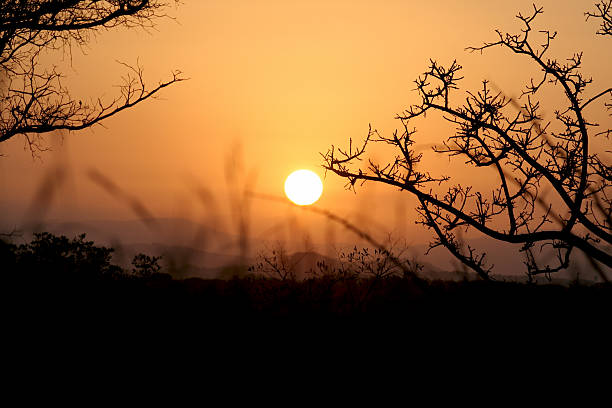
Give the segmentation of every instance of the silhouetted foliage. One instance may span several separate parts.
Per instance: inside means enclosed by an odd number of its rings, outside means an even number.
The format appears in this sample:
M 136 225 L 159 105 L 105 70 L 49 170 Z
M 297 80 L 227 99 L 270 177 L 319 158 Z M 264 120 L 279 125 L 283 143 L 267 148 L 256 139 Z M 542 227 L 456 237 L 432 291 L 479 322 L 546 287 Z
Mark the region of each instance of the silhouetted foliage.
M 86 235 L 82 234 L 72 239 L 62 236 L 56 236 L 46 232 L 34 234 L 34 238 L 30 243 L 13 246 L 14 252 L 14 267 L 20 271 L 26 271 L 38 276 L 57 277 L 67 274 L 85 276 L 106 276 L 110 277 L 122 271 L 118 266 L 111 264 L 113 249 L 104 247 L 95 246 L 93 242 L 85 240 Z
M 291 259 L 286 249 L 281 244 L 277 248 L 273 249 L 268 253 L 260 253 L 258 256 L 258 262 L 248 268 L 248 272 L 256 272 L 273 279 L 278 279 L 282 281 L 296 279 L 296 259 Z
M 131 272 L 113 263 L 112 258 L 115 249 L 97 245 L 92 241 L 86 240 L 86 234 L 81 234 L 71 239 L 63 235 L 59 236 L 47 232 L 35 233 L 31 242 L 17 245 L 6 240 L 0 240 L 0 263 L 4 272 L 27 279 L 41 279 L 45 280 L 68 279 L 83 279 L 132 280 L 133 278 L 148 279 L 161 275 L 160 257 L 140 253 L 133 256 Z
M 162 257 L 150 256 L 141 253 L 134 256 L 132 263 L 133 267 L 131 272 L 136 276 L 146 278 L 153 276 L 159 273 L 161 269 L 161 265 L 159 265 L 159 261 Z
M 447 67 L 432 60 L 428 69 L 415 82 L 420 101 L 398 116 L 403 128 L 387 137 L 371 128 L 363 144 L 356 147 L 351 141 L 345 150 L 332 146 L 324 155 L 324 168 L 348 180 L 347 187 L 353 189 L 357 182 L 371 181 L 384 183 L 410 193 L 418 199 L 418 222 L 436 233 L 430 249 L 442 246 L 483 278 L 488 279 L 493 266 L 487 264 L 485 254 L 462 241 L 457 231 L 474 230 L 502 242 L 521 244 L 528 276 L 553 273 L 568 268 L 574 249 L 579 249 L 592 259 L 612 268 L 612 255 L 608 252 L 612 243 L 611 168 L 605 156 L 589 147 L 595 137 L 610 137 L 612 129 L 598 129 L 598 124 L 588 119 L 587 108 L 593 108 L 604 96 L 612 97 L 612 88 L 585 93 L 592 81 L 581 72 L 582 53 L 576 54 L 564 62 L 548 57 L 549 46 L 557 34 L 546 30 L 534 31 L 534 21 L 543 9 L 535 6 L 530 14 L 517 16 L 523 26 L 520 34 L 497 33 L 497 40 L 468 50 L 481 52 L 491 47 L 501 47 L 529 60 L 543 72 L 540 77 L 531 79 L 517 100 L 506 97 L 502 92 L 494 91 L 486 79 L 478 92 L 467 92 L 464 104 L 453 106 L 454 96 L 462 79 L 461 66 L 455 60 Z M 493 169 L 498 177 L 498 185 L 492 193 L 477 191 L 470 185 L 450 184 L 451 176 L 434 176 L 420 169 L 422 155 L 415 150 L 413 121 L 437 113 L 457 128 L 456 133 L 432 150 L 438 153 L 462 158 L 466 164 L 478 169 Z M 554 112 L 554 123 L 545 123 L 538 98 L 546 86 L 561 88 L 567 108 Z M 364 169 L 357 164 L 364 158 L 369 142 L 391 145 L 397 153 L 392 159 L 381 164 L 370 160 Z M 610 1 L 597 4 L 598 13 L 587 14 L 603 21 L 599 34 L 609 35 Z M 540 264 L 537 253 L 544 248 L 552 248 L 556 257 L 555 264 Z M 561 204 L 542 198 L 547 190 L 554 191 Z M 435 193 L 439 185 L 446 186 L 446 193 Z
M 71 46 L 81 47 L 87 44 L 97 32 L 121 27 L 152 27 L 156 20 L 163 16 L 169 1 L 157 0 L 109 0 L 99 1 L 21 0 L 17 1 L 4 1 L 0 3 L 0 78 L 2 82 L 0 89 L 0 143 L 20 134 L 25 138 L 33 155 L 44 149 L 40 136 L 50 132 L 60 130 L 75 131 L 88 128 L 155 95 L 162 89 L 172 84 L 183 80 L 179 71 L 172 72 L 170 78 L 150 88 L 145 85 L 141 67 L 124 64 L 128 71 L 119 87 L 119 95 L 111 100 L 96 99 L 75 101 L 62 83 L 63 75 L 53 67 L 41 68 L 39 60 L 44 50 L 57 50 L 71 52 Z

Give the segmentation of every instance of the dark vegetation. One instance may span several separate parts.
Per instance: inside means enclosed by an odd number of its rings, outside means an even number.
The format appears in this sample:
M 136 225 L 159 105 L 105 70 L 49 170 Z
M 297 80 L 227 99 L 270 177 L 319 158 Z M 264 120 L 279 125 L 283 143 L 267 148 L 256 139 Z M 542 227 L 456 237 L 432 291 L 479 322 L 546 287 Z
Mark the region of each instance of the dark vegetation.
M 188 320 L 203 325 L 216 321 L 253 320 L 288 317 L 302 321 L 320 321 L 332 318 L 386 320 L 391 319 L 405 325 L 437 322 L 451 324 L 468 321 L 486 324 L 500 324 L 512 316 L 535 322 L 546 317 L 547 324 L 558 320 L 577 324 L 605 313 L 612 307 L 612 285 L 604 283 L 586 285 L 578 281 L 566 286 L 484 281 L 428 281 L 402 271 L 380 252 L 354 248 L 334 265 L 320 262 L 305 279 L 297 279 L 289 273 L 279 273 L 282 269 L 277 258 L 270 257 L 266 275 L 257 265 L 249 269 L 254 273 L 228 279 L 174 279 L 160 268 L 158 258 L 140 254 L 135 257 L 130 268 L 121 267 L 112 263 L 113 249 L 95 245 L 83 235 L 71 239 L 40 232 L 31 242 L 19 245 L 0 240 L 1 283 L 3 300 L 8 300 L 15 317 L 49 321 L 79 319 L 82 324 L 102 321 L 162 324 Z

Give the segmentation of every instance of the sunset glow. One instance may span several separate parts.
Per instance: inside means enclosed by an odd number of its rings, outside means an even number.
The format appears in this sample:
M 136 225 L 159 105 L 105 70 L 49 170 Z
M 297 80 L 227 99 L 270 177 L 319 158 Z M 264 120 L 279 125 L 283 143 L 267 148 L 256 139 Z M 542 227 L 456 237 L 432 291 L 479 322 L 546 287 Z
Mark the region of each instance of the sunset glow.
M 270 242 L 283 242 L 289 252 L 306 250 L 305 242 L 319 249 L 360 242 L 363 236 L 323 215 L 322 211 L 352 223 L 383 243 L 390 232 L 413 245 L 415 254 L 424 254 L 436 232 L 418 222 L 420 199 L 402 188 L 401 181 L 411 181 L 422 192 L 443 199 L 453 186 L 471 187 L 464 210 L 477 214 L 479 207 L 507 211 L 496 166 L 476 166 L 464 157 L 434 152 L 453 141 L 459 127 L 448 115 L 431 109 L 408 123 L 410 153 L 376 139 L 404 133 L 404 123 L 396 118 L 423 99 L 414 82 L 430 69 L 432 59 L 445 69 L 455 62 L 463 68 L 455 76 L 463 78 L 449 94 L 448 107 L 460 109 L 470 94 L 477 96 L 485 80 L 490 93 L 510 102 L 501 110 L 487 110 L 486 116 L 503 113 L 512 122 L 529 98 L 542 106 L 537 126 L 559 135 L 567 128 L 554 114 L 568 109 L 565 92 L 546 80 L 538 97 L 524 94 L 526 85 L 539 82 L 545 72 L 527 56 L 498 46 L 477 53 L 465 49 L 500 40 L 496 32 L 517 34 L 526 28 L 515 16 L 532 14 L 534 0 L 455 2 L 346 0 L 282 1 L 211 0 L 182 2 L 151 0 L 168 6 L 150 11 L 163 17 L 152 19 L 155 28 L 124 26 L 90 31 L 83 47 L 64 48 L 63 40 L 37 54 L 35 75 L 57 71 L 52 89 L 39 89 L 37 95 L 52 95 L 40 105 L 29 105 L 29 77 L 8 76 L 18 65 L 5 66 L 2 93 L 4 99 L 12 91 L 12 100 L 3 102 L 2 132 L 15 133 L 16 126 L 36 133 L 18 134 L 0 143 L 0 237 L 19 229 L 26 240 L 32 225 L 69 236 L 86 232 L 88 239 L 107 245 L 120 241 L 125 245 L 160 244 L 228 256 L 255 257 Z M 533 22 L 530 40 L 539 45 L 547 43 L 543 30 L 559 33 L 544 57 L 564 63 L 576 53 L 585 52 L 581 68 L 584 78 L 594 78 L 582 97 L 582 105 L 611 86 L 612 37 L 596 34 L 604 20 L 584 14 L 596 11 L 597 0 L 537 0 L 543 11 Z M 87 128 L 82 128 L 83 113 L 98 112 L 118 98 L 123 105 L 123 91 L 140 89 L 141 78 L 148 92 L 173 79 L 174 72 L 186 80 L 164 87 L 147 99 Z M 359 175 L 359 171 L 393 173 L 399 184 L 349 179 L 327 170 L 324 189 L 321 182 L 325 157 Z M 597 123 L 593 135 L 612 127 L 609 94 L 604 95 L 585 106 L 584 123 Z M 486 220 L 486 227 L 519 235 L 521 210 L 515 205 L 512 223 L 504 212 Z M 491 261 L 498 273 L 513 274 L 525 265 L 516 253 Z M 589 140 L 588 154 L 599 154 L 609 167 L 610 140 L 602 134 Z M 540 186 L 554 215 L 564 200 L 554 189 Z M 455 257 L 441 250 L 427 260 L 444 271 Z M 120 8 L 123 2 L 78 2 L 80 10 L 97 7 Z M 509 169 L 508 195 L 519 192 L 514 172 L 529 171 L 526 167 Z M 286 177 L 297 169 L 313 169 L 311 182 Z M 345 163 L 342 153 L 356 154 L 370 135 L 365 154 Z M 488 153 L 476 144 L 470 144 L 468 152 L 481 161 Z M 463 129 L 488 140 L 496 135 L 480 127 Z M 392 166 L 406 154 L 421 161 L 409 166 Z M 13 4 L 76 4 L 76 2 L 3 2 L 5 9 Z M 157 255 L 169 252 L 157 246 L 143 252 Z M 426 176 L 448 182 L 420 184 Z M 43 135 L 51 121 L 60 128 Z M 212 261 L 207 257 L 197 268 L 206 269 Z M 504 251 L 491 248 L 481 252 L 500 254 Z M 138 91 L 130 96 L 128 106 L 138 98 Z M 430 77 L 433 92 L 440 82 Z M 30 38 L 18 33 L 15 41 Z M 36 76 L 39 88 L 46 82 Z M 15 53 L 6 47 L 7 58 Z
M 107 348 L 108 338 L 134 338 L 128 351 L 150 353 L 137 339 L 155 334 L 153 350 L 177 354 L 160 333 L 209 354 L 220 352 L 207 340 L 220 334 L 239 339 L 251 331 L 275 352 L 286 343 L 308 352 L 313 339 L 370 331 L 377 345 L 395 342 L 395 327 L 407 326 L 426 344 L 460 329 L 465 344 L 474 344 L 494 332 L 497 350 L 511 350 L 522 337 L 565 338 L 567 333 L 599 333 L 612 311 L 612 66 L 612 0 L 421 1 L 375 0 L 103 0 L 22 0 L 0 2 L 0 280 L 10 315 L 4 331 L 35 339 L 44 348 L 66 343 L 61 357 L 81 354 L 74 339 L 93 330 Z M 463 347 L 434 343 L 433 355 L 476 355 Z M 230 346 L 224 357 L 244 360 L 242 348 Z M 304 347 L 285 334 L 298 326 Z

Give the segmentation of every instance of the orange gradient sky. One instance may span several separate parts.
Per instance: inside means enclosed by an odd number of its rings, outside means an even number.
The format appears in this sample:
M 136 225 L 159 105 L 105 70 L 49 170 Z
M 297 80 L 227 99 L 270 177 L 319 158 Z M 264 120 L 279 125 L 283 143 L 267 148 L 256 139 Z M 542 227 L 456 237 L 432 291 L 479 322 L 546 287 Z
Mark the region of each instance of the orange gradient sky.
M 49 220 L 124 219 L 135 217 L 130 208 L 92 182 L 86 172 L 94 169 L 143 202 L 155 216 L 209 220 L 212 204 L 203 205 L 196 192 L 206 189 L 214 199 L 215 215 L 223 229 L 231 229 L 231 190 L 228 186 L 228 166 L 238 170 L 230 184 L 262 193 L 282 196 L 285 177 L 295 169 L 306 168 L 322 174 L 320 151 L 365 137 L 369 125 L 389 134 L 397 125 L 393 117 L 416 100 L 413 81 L 428 65 L 430 57 L 446 64 L 456 58 L 464 68 L 463 89 L 474 89 L 486 78 L 510 96 L 516 96 L 522 84 L 537 72 L 522 59 L 497 48 L 481 54 L 471 54 L 463 49 L 495 38 L 494 28 L 513 32 L 521 28 L 514 15 L 531 10 L 532 0 L 401 1 L 315 0 L 304 1 L 188 0 L 169 13 L 176 18 L 157 21 L 156 30 L 122 29 L 99 33 L 83 52 L 73 48 L 72 55 L 46 54 L 45 63 L 57 65 L 66 75 L 65 82 L 75 99 L 112 98 L 124 69 L 117 61 L 142 64 L 150 84 L 167 77 L 172 69 L 180 69 L 189 80 L 165 89 L 159 100 L 149 100 L 91 130 L 47 137 L 49 152 L 42 153 L 40 159 L 33 159 L 19 137 L 0 145 L 0 207 L 4 214 L 3 224 L 19 224 L 31 211 L 30 204 L 46 175 L 60 167 L 68 174 L 58 189 L 49 208 L 37 215 Z M 328 173 L 323 194 L 317 205 L 363 225 L 365 229 L 380 231 L 398 230 L 415 239 L 428 236 L 414 226 L 413 199 L 381 185 L 366 185 L 355 194 L 344 189 L 344 180 Z M 594 36 L 598 22 L 585 20 L 584 13 L 594 2 L 570 0 L 541 0 L 544 11 L 535 26 L 559 31 L 550 54 L 563 59 L 584 50 L 584 71 L 593 77 L 592 93 L 611 83 L 612 48 L 608 40 Z M 317 226 L 319 217 L 279 203 L 254 200 L 250 210 L 254 234 L 274 229 L 289 215 L 303 225 Z M 434 118 L 418 124 L 417 142 L 424 145 L 444 141 L 453 128 Z M 455 165 L 426 152 L 422 163 L 434 174 L 464 174 Z M 611 120 L 594 109 L 592 117 L 600 123 Z

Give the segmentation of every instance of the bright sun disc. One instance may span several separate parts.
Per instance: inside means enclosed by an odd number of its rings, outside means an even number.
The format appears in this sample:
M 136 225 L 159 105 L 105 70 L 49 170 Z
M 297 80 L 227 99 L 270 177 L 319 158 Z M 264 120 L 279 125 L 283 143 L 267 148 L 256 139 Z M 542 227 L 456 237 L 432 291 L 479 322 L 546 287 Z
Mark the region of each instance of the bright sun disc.
M 295 171 L 288 176 L 285 183 L 285 193 L 290 200 L 296 204 L 301 205 L 308 205 L 312 204 L 318 200 L 322 193 L 323 185 L 320 178 L 312 171 L 302 169 Z

